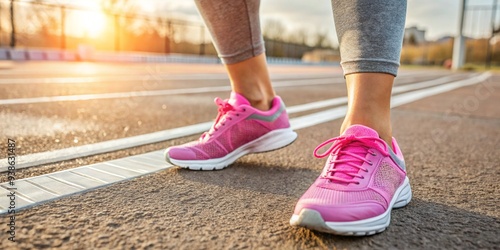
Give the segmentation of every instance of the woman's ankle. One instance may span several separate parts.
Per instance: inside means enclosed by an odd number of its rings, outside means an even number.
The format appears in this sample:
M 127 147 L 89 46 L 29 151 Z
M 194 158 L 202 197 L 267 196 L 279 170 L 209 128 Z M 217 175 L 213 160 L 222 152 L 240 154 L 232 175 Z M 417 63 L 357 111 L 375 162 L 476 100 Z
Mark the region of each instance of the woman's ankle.
M 262 111 L 266 111 L 270 109 L 272 107 L 272 103 L 275 96 L 274 92 L 272 93 L 266 93 L 258 91 L 246 91 L 248 92 L 238 93 L 242 95 L 249 101 L 251 106 L 257 109 Z
M 274 99 L 275 95 L 268 72 L 265 54 L 259 55 L 241 62 L 233 64 L 225 65 L 230 78 L 233 91 L 234 91 L 244 96 L 251 104 L 251 105 L 257 109 L 265 111 L 271 109 L 272 100 Z
M 371 128 L 376 131 L 381 139 L 385 141 L 392 150 L 392 127 L 390 121 L 386 121 L 380 122 L 384 119 L 376 119 L 358 118 L 354 118 L 346 117 L 341 127 L 340 134 L 344 133 L 346 129 L 353 125 L 362 125 Z

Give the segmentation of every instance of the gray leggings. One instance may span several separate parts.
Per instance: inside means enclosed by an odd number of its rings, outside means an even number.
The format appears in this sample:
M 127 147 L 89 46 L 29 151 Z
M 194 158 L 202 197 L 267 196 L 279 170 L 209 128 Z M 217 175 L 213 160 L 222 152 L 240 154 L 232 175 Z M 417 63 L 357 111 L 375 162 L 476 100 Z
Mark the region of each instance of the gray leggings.
M 333 12 L 335 20 L 335 24 L 340 46 L 341 64 L 345 74 L 368 72 L 386 73 L 396 75 L 398 70 L 406 13 L 406 0 L 332 0 Z M 225 64 L 231 64 L 243 61 L 264 53 L 264 44 L 261 33 L 259 18 L 259 12 L 260 0 L 195 0 L 198 8 L 211 34 L 219 56 Z

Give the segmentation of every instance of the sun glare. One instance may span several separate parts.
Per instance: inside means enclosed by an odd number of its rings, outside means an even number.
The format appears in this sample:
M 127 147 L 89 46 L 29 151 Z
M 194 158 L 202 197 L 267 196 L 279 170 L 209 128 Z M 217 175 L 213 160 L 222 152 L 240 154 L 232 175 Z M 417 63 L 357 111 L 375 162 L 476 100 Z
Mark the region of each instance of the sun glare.
M 102 12 L 98 11 L 83 11 L 85 12 L 72 13 L 68 18 L 67 32 L 73 35 L 81 37 L 97 38 L 101 35 L 106 27 L 106 16 Z
M 154 1 L 137 1 L 138 6 L 142 12 L 148 13 L 152 13 L 155 12 L 157 7 Z
M 106 20 L 105 15 L 99 12 L 93 12 L 91 13 L 86 13 L 84 19 L 81 20 L 84 31 L 87 36 L 95 38 L 96 37 L 100 35 L 104 30 L 106 24 Z

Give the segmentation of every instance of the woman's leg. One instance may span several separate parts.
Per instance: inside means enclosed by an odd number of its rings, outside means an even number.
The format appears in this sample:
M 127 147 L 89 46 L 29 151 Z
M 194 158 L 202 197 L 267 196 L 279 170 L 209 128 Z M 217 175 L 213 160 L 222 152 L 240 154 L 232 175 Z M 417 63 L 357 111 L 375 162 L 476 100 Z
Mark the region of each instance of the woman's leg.
M 393 75 L 381 73 L 353 73 L 346 76 L 346 81 L 348 97 L 348 111 L 341 127 L 340 135 L 351 125 L 360 124 L 373 128 L 386 143 L 391 147 L 392 133 L 390 117 L 390 100 L 394 77 Z
M 197 7 L 205 22 L 212 36 L 214 44 L 218 52 L 219 56 L 225 65 L 232 85 L 233 91 L 242 95 L 250 101 L 251 105 L 261 110 L 268 110 L 275 95 L 274 91 L 271 84 L 264 52 L 264 44 L 261 32 L 259 17 L 260 0 L 233 0 L 229 1 L 215 0 L 196 0 Z
M 225 64 L 230 80 L 233 91 L 242 95 L 248 100 L 253 107 L 264 111 L 271 108 L 271 103 L 275 96 L 275 93 L 270 80 L 267 65 L 265 54 L 263 53 L 259 55 L 238 63 L 230 64 Z
M 242 156 L 248 153 L 262 152 L 281 148 L 293 142 L 297 136 L 291 129 L 285 107 L 281 99 L 276 96 L 272 87 L 267 67 L 259 20 L 259 0 L 196 0 L 197 6 L 212 36 L 216 49 L 226 68 L 231 82 L 232 92 L 228 100 L 215 99 L 219 109 L 219 113 L 211 129 L 202 135 L 198 141 L 183 145 L 168 148 L 165 152 L 165 157 L 168 162 L 183 167 L 198 170 L 205 170 L 220 169 L 229 165 Z
M 300 199 L 295 208 L 294 214 L 289 222 L 293 225 L 302 226 L 330 233 L 348 235 L 369 235 L 381 232 L 388 226 L 392 208 L 405 206 L 411 200 L 411 190 L 403 157 L 395 139 L 391 136 L 390 113 L 390 101 L 392 86 L 398 68 L 403 35 L 406 10 L 406 0 L 332 0 L 335 22 L 340 44 L 341 62 L 346 77 L 348 93 L 348 110 L 341 129 L 341 136 L 326 141 L 318 146 L 314 152 L 316 157 L 328 157 L 323 171 L 319 177 Z M 323 153 L 319 153 L 321 148 L 333 144 Z
M 346 76 L 349 102 L 349 108 L 341 130 L 342 134 L 351 124 L 361 124 L 375 129 L 384 140 L 390 145 L 392 135 L 390 121 L 390 99 L 393 82 L 398 70 L 401 49 L 403 38 L 406 10 L 406 0 L 392 0 L 388 1 L 380 0 L 356 0 L 350 1 L 332 0 L 336 28 L 339 40 L 342 59 L 341 63 Z

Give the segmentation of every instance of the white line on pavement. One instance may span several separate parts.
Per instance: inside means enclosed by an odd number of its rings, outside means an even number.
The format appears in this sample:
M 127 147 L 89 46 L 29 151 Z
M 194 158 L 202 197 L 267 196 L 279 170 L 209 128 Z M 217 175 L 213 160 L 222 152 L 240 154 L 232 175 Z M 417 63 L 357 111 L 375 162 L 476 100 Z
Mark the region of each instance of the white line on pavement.
M 214 92 L 222 92 L 231 90 L 231 86 L 215 86 L 211 87 L 203 87 L 179 89 L 155 90 L 147 91 L 125 92 L 114 93 L 92 94 L 77 95 L 57 96 L 10 99 L 4 99 L 0 100 L 0 105 L 26 104 L 71 101 L 78 101 L 102 99 L 125 98 L 137 97 L 154 96 L 176 95 L 181 94 L 190 94 Z M 335 84 L 344 82 L 343 78 L 337 78 L 315 79 L 281 81 L 277 81 L 272 85 L 277 88 L 284 87 L 312 85 Z
M 209 129 L 213 121 L 201 123 L 147 134 L 134 136 L 90 144 L 51 151 L 43 152 L 20 156 L 16 167 L 19 169 L 67 160 L 109 152 L 168 140 L 201 133 Z M 332 99 L 293 106 L 287 108 L 287 112 L 290 114 L 343 104 L 347 102 L 346 96 Z M 449 76 L 434 80 L 394 87 L 393 94 L 420 88 L 419 86 L 428 87 L 444 83 L 449 81 L 453 78 Z M 0 172 L 6 172 L 8 167 L 7 161 L 4 158 L 0 163 Z M 312 116 L 310 123 L 324 118 Z M 333 110 L 338 110 L 345 110 L 341 107 Z M 317 113 L 321 117 L 321 112 Z M 334 117 L 338 116 L 336 112 Z
M 0 101 L 0 105 L 32 104 L 37 103 L 62 102 L 63 101 L 79 101 L 103 99 L 126 98 L 153 96 L 160 96 L 184 94 L 191 94 L 229 91 L 231 90 L 230 86 L 224 86 L 200 87 L 196 88 L 174 89 L 161 90 L 139 91 L 129 92 L 107 93 L 58 96 L 24 98 L 2 99 Z M 343 83 L 344 79 L 340 77 L 334 78 L 327 78 L 298 80 L 276 81 L 272 84 L 276 88 L 298 86 L 331 84 L 336 84 Z M 414 77 L 406 77 L 411 80 Z M 449 79 L 445 77 L 442 79 Z
M 67 196 L 89 191 L 98 188 L 163 170 L 173 166 L 163 161 L 162 150 L 148 153 L 75 168 L 19 180 L 16 180 L 15 184 L 17 189 L 14 191 L 16 195 L 16 211 L 41 204 L 46 202 Z M 397 95 L 393 97 L 393 102 L 392 107 L 396 107 L 408 103 L 427 97 L 485 81 L 491 74 L 487 72 L 475 77 L 446 84 L 427 88 Z M 347 109 L 346 105 L 336 108 L 307 115 L 291 119 L 293 129 L 301 129 L 337 119 L 345 115 Z M 10 204 L 10 197 L 6 195 L 12 192 L 10 189 L 8 182 L 0 184 L 0 214 L 7 213 L 8 209 L 7 204 Z
M 484 81 L 490 77 L 491 73 L 487 72 L 482 74 L 462 80 L 460 80 L 445 84 L 426 88 L 392 96 L 391 101 L 391 108 L 403 105 L 427 97 L 443 93 L 459 88 L 479 83 Z M 292 129 L 299 129 L 312 126 L 337 119 L 345 116 L 347 109 L 347 105 L 303 116 L 292 119 Z
M 75 84 L 88 83 L 111 82 L 127 82 L 150 81 L 182 81 L 205 80 L 227 80 L 229 79 L 227 75 L 222 73 L 200 74 L 153 74 L 145 72 L 141 74 L 127 75 L 97 76 L 62 77 L 44 77 L 22 78 L 0 78 L 0 85 L 11 84 Z M 270 76 L 274 80 L 300 78 L 328 78 L 341 76 L 340 74 L 330 73 L 317 74 L 308 73 L 304 74 L 274 74 Z
M 300 112 L 332 106 L 339 105 L 347 102 L 347 97 L 342 97 L 320 101 L 308 103 L 287 108 L 287 112 L 292 113 Z M 392 91 L 392 95 L 404 92 L 433 86 L 449 82 L 457 78 L 456 76 L 446 76 L 428 81 L 419 82 L 410 84 L 408 84 L 401 86 L 395 86 Z

